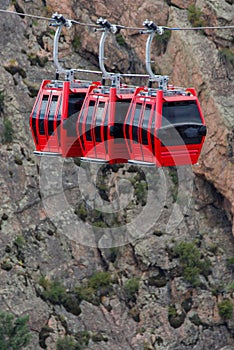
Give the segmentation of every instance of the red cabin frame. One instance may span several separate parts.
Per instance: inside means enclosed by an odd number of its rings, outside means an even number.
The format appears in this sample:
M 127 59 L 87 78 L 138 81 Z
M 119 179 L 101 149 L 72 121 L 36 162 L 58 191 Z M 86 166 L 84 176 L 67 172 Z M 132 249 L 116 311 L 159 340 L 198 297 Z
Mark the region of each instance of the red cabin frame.
M 77 121 L 77 136 L 80 141 L 83 154 L 82 160 L 84 160 L 114 163 L 124 163 L 128 161 L 129 155 L 125 139 L 124 141 L 123 129 L 125 117 L 133 96 L 133 91 L 128 89 L 121 89 L 118 95 L 116 87 L 99 87 L 91 86 L 88 92 Z
M 88 86 L 80 83 L 72 84 L 77 87 L 71 87 L 70 82 L 53 82 L 49 80 L 44 80 L 41 85 L 39 92 L 30 117 L 30 125 L 36 148 L 36 154 L 59 155 L 66 157 L 80 157 L 83 155 L 79 140 L 77 139 L 76 128 L 76 122 L 80 110 L 82 106 L 88 90 Z
M 152 94 L 142 92 L 142 88 L 135 91 L 134 97 L 124 124 L 124 136 L 127 142 L 127 145 L 130 156 L 129 162 L 148 165 L 165 166 L 171 166 L 197 163 L 204 141 L 206 132 L 205 121 L 194 89 L 187 89 L 185 94 L 166 95 L 162 90 L 157 90 Z
M 68 81 L 60 82 L 52 82 L 46 79 L 42 83 L 30 117 L 30 125 L 36 147 L 36 154 L 59 155 L 66 157 L 81 157 L 81 160 L 112 163 L 132 163 L 161 166 L 171 166 L 197 163 L 205 138 L 206 132 L 205 121 L 194 89 L 188 89 L 182 93 L 171 90 L 149 89 L 145 87 L 131 88 L 102 87 L 100 83 L 85 84 L 78 81 L 72 84 Z

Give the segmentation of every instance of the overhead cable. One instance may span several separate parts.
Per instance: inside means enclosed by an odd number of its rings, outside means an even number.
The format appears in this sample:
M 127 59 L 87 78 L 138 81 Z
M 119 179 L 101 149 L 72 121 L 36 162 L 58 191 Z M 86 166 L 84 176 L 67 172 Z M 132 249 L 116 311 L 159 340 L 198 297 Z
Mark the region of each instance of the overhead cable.
M 186 27 L 182 28 L 178 27 L 172 27 L 162 26 L 162 28 L 167 30 L 174 31 L 187 31 L 192 30 L 217 29 L 233 29 L 234 25 L 230 25 L 226 26 L 211 26 L 191 27 Z M 37 15 L 33 15 L 22 12 L 12 11 L 8 10 L 0 9 L 0 13 L 14 14 L 17 15 L 22 16 L 39 19 L 40 20 L 53 21 L 50 16 L 50 18 Z M 71 23 L 83 26 L 90 27 L 100 28 L 100 26 L 96 24 L 81 22 L 76 20 L 70 19 Z M 127 26 L 116 24 L 116 27 L 120 29 L 125 29 L 141 31 L 145 29 L 141 27 L 135 27 Z
M 209 26 L 193 27 L 187 27 L 183 28 L 169 27 L 163 26 L 164 29 L 177 31 L 182 30 L 180 31 L 184 30 L 186 31 L 187 30 L 196 30 L 213 29 L 232 29 L 234 28 L 234 24 L 233 26 Z
M 37 18 L 38 19 L 51 21 L 51 18 L 49 18 L 41 16 L 34 15 L 28 14 L 21 12 L 12 11 L 0 9 L 0 12 L 3 13 L 14 14 L 18 15 L 23 16 L 34 18 Z

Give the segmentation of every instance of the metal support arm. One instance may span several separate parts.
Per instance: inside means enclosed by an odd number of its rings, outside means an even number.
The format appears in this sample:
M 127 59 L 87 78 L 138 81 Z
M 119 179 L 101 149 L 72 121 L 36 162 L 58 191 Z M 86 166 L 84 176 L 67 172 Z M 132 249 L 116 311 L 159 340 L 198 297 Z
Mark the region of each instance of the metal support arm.
M 167 84 L 169 79 L 168 76 L 156 75 L 153 73 L 151 63 L 152 63 L 151 58 L 151 46 L 155 33 L 162 35 L 163 33 L 163 28 L 156 25 L 151 21 L 145 20 L 143 24 L 146 28 L 146 32 L 141 32 L 141 34 L 149 34 L 146 44 L 146 56 L 145 61 L 146 65 L 146 69 L 149 75 L 149 81 L 152 82 L 158 82 L 158 87 L 163 90 L 167 90 Z
M 64 27 L 70 28 L 72 24 L 70 20 L 66 20 L 62 15 L 56 13 L 52 15 L 52 19 L 50 25 L 56 27 L 57 27 L 57 29 L 54 38 L 53 54 L 53 58 L 56 69 L 56 73 L 59 74 L 65 74 L 66 78 L 66 80 L 72 81 L 74 78 L 74 74 L 73 70 L 67 70 L 62 67 L 59 62 L 58 56 L 58 52 L 59 40 L 63 26 Z
M 115 34 L 118 33 L 119 29 L 116 25 L 113 25 L 105 19 L 102 18 L 102 17 L 97 20 L 97 24 L 98 24 L 103 28 L 99 29 L 103 31 L 100 41 L 99 46 L 99 65 L 101 70 L 103 74 L 103 79 L 108 79 L 112 80 L 112 85 L 118 87 L 120 83 L 120 74 L 111 73 L 106 70 L 104 62 L 105 61 L 104 48 L 106 39 L 109 33 Z

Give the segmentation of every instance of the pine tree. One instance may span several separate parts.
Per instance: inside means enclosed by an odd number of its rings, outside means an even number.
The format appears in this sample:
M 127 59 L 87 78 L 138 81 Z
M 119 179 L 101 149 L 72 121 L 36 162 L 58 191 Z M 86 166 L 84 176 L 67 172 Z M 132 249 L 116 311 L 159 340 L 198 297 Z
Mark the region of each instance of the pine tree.
M 29 344 L 30 337 L 29 330 L 27 323 L 29 319 L 28 315 L 16 318 L 12 313 L 0 313 L 0 350 L 18 350 L 22 349 Z

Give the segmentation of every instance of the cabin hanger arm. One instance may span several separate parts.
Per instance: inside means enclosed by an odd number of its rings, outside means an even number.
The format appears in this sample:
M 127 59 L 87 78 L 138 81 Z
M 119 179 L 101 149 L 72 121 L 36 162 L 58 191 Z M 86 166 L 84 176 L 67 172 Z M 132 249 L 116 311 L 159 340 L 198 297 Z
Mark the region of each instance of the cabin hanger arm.
M 154 37 L 156 33 L 160 35 L 162 35 L 164 31 L 163 27 L 159 26 L 158 26 L 152 21 L 146 20 L 142 24 L 146 27 L 146 31 L 142 31 L 139 33 L 144 34 L 148 34 L 148 38 L 146 44 L 146 58 L 145 56 L 146 69 L 149 75 L 149 86 L 151 86 L 152 82 L 158 82 L 158 87 L 164 91 L 166 91 L 169 78 L 168 76 L 157 75 L 153 73 L 151 62 L 152 64 L 151 57 L 151 45 Z
M 103 31 L 100 41 L 99 46 L 99 65 L 101 70 L 103 74 L 103 80 L 108 79 L 112 80 L 112 85 L 118 87 L 120 86 L 120 74 L 116 73 L 111 73 L 106 70 L 104 62 L 105 61 L 104 48 L 105 42 L 107 37 L 109 33 L 116 34 L 119 32 L 120 28 L 119 28 L 115 25 L 111 24 L 107 19 L 103 19 L 101 16 L 97 21 L 97 24 L 101 26 L 101 28 L 96 30 L 99 30 Z
M 58 52 L 59 40 L 62 30 L 63 27 L 71 28 L 72 24 L 73 23 L 69 20 L 65 19 L 66 18 L 62 15 L 57 13 L 52 14 L 52 19 L 50 25 L 54 27 L 57 27 L 54 38 L 53 54 L 53 58 L 56 69 L 56 76 L 59 76 L 59 74 L 65 74 L 66 80 L 71 81 L 74 79 L 74 72 L 72 69 L 68 70 L 65 69 L 60 65 L 58 57 Z

